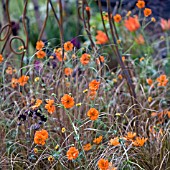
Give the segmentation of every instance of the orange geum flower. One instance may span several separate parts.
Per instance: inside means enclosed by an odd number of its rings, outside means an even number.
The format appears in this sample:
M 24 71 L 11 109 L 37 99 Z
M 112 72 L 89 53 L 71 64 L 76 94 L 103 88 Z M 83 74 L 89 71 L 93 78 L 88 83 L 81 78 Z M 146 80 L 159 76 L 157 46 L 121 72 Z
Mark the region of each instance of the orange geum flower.
M 37 99 L 35 105 L 33 107 L 32 105 L 32 109 L 38 108 L 42 103 L 42 101 L 43 100 Z
M 152 14 L 152 10 L 148 8 L 145 8 L 144 11 L 144 16 L 147 17 L 151 15 Z
M 130 132 L 128 132 L 126 136 L 125 135 L 126 140 L 132 140 L 136 135 L 136 133 Z
M 72 50 L 74 46 L 69 40 L 68 42 L 64 43 L 64 50 L 67 51 L 72 51 Z
M 93 143 L 98 144 L 100 144 L 102 141 L 103 137 L 102 136 L 98 136 L 100 137 L 94 139 L 93 142 Z
M 141 34 L 135 38 L 135 42 L 140 45 L 143 45 L 145 42 L 144 38 Z
M 141 0 L 138 0 L 138 2 L 136 4 L 137 7 L 140 8 L 140 9 L 145 7 L 145 1 Z
M 131 32 L 133 32 L 139 29 L 140 28 L 140 24 L 138 20 L 138 17 L 136 16 L 134 17 L 130 17 L 126 20 L 125 20 L 124 24 L 127 29 Z
M 122 18 L 120 14 L 117 14 L 113 17 L 115 22 L 119 23 L 120 22 Z
M 144 138 L 137 137 L 132 143 L 133 145 L 138 147 L 143 146 L 148 139 L 149 138 L 146 138 L 142 137 Z
M 25 86 L 23 85 L 27 84 L 28 79 L 29 81 L 29 76 L 22 75 L 18 80 L 18 82 L 20 86 Z
M 46 100 L 47 104 L 45 105 L 45 109 L 47 109 L 47 110 L 50 114 L 54 113 L 56 109 L 54 105 L 54 100 Z
M 103 20 L 108 21 L 109 20 L 108 16 L 108 13 L 107 12 L 103 12 Z
M 14 78 L 12 78 L 11 83 L 12 88 L 16 88 L 18 83 L 18 79 Z
M 36 132 L 34 136 L 34 142 L 35 144 L 44 145 L 46 140 L 48 139 L 48 132 L 46 130 L 42 129 L 43 130 L 37 131 Z
M 116 138 L 110 139 L 109 144 L 109 145 L 116 146 L 120 145 L 119 138 L 117 136 Z
M 99 86 L 100 86 L 100 82 L 96 81 L 97 80 L 92 80 L 89 84 L 89 88 L 91 91 L 96 90 L 94 91 L 98 90 Z
M 168 82 L 168 80 L 165 74 L 161 75 L 159 75 L 161 76 L 157 78 L 158 86 L 166 86 Z
M 165 31 L 170 30 L 170 19 L 166 20 L 162 18 L 161 17 L 161 21 L 160 24 L 163 31 Z
M 37 41 L 36 45 L 36 49 L 39 50 L 41 50 L 44 46 L 44 45 L 43 41 Z
M 74 69 L 68 68 L 66 68 L 65 67 L 64 72 L 66 76 L 70 76 L 72 74 L 73 70 Z
M 90 143 L 86 144 L 83 146 L 84 151 L 88 151 L 91 150 L 92 147 Z
M 68 109 L 68 108 L 72 108 L 73 107 L 75 102 L 74 103 L 74 98 L 67 94 L 65 94 L 61 99 L 61 103 L 62 103 L 64 107 Z
M 126 59 L 125 56 L 122 56 L 122 60 L 124 63 Z
M 108 170 L 109 166 L 109 161 L 104 159 L 100 159 L 98 162 L 98 166 L 100 170 Z
M 74 147 L 70 147 L 68 151 L 67 152 L 67 156 L 68 160 L 72 160 L 77 158 L 79 154 L 79 151 Z
M 37 58 L 42 59 L 46 56 L 46 53 L 43 51 L 41 50 L 36 53 L 37 57 Z
M 89 54 L 85 53 L 81 56 L 80 61 L 82 64 L 83 65 L 87 65 L 90 61 L 91 56 Z
M 108 42 L 108 37 L 107 36 L 104 32 L 99 30 L 98 32 L 97 30 L 96 41 L 97 39 L 96 44 L 102 44 L 100 45 L 105 44 Z
M 93 121 L 97 119 L 98 119 L 99 115 L 99 111 L 94 108 L 92 108 L 87 112 L 87 116 Z
M 2 55 L 0 53 L 0 63 L 2 63 L 4 59 Z
M 145 81 L 151 86 L 153 84 L 153 80 L 150 78 L 149 78 Z

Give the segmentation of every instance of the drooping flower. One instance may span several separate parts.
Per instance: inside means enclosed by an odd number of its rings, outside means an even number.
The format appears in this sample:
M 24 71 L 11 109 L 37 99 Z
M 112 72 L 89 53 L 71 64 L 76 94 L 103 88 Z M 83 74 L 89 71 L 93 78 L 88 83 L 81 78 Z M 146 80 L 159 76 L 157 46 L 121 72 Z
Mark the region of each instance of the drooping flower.
M 126 19 L 124 24 L 127 29 L 131 32 L 133 32 L 139 29 L 140 28 L 140 24 L 138 20 L 138 17 L 136 16 L 134 17 L 129 17 L 127 20 Z
M 133 145 L 138 147 L 143 146 L 148 139 L 149 138 L 146 138 L 142 137 L 144 138 L 137 137 L 132 143 Z
M 62 61 L 64 60 L 62 59 L 66 60 L 67 59 L 66 54 L 65 52 L 64 55 L 65 56 L 62 56 L 62 48 L 57 48 L 59 49 L 55 49 L 55 53 L 56 57 L 58 60 L 59 61 L 61 62 Z M 61 57 L 65 57 L 63 58 Z
M 83 146 L 84 151 L 88 151 L 91 150 L 92 147 L 90 143 L 88 143 Z
M 144 11 L 144 16 L 147 17 L 151 15 L 152 14 L 152 10 L 148 8 L 145 8 Z
M 74 147 L 70 147 L 68 151 L 67 152 L 67 156 L 68 160 L 72 160 L 77 158 L 79 154 L 79 151 Z
M 37 41 L 36 46 L 37 51 L 38 50 L 42 50 L 42 49 L 44 46 L 44 42 L 42 41 Z
M 66 68 L 65 67 L 64 72 L 66 76 L 70 76 L 72 74 L 73 70 L 74 69 L 68 68 Z
M 108 37 L 107 36 L 104 32 L 99 30 L 98 32 L 97 30 L 96 41 L 97 39 L 96 44 L 102 44 L 100 45 L 105 44 L 108 42 Z
M 47 110 L 50 114 L 54 113 L 56 109 L 54 105 L 54 100 L 46 100 L 47 104 L 45 105 L 45 109 L 47 109 Z
M 74 46 L 73 45 L 69 40 L 68 42 L 64 43 L 64 50 L 67 51 L 72 51 Z
M 146 80 L 149 85 L 151 86 L 153 84 L 153 80 L 150 78 L 149 78 Z
M 88 97 L 92 100 L 94 100 L 96 96 L 97 92 L 94 90 L 89 90 L 88 93 Z
M 89 89 L 92 91 L 96 90 L 94 91 L 98 90 L 99 86 L 100 86 L 100 82 L 99 82 L 96 80 L 92 80 L 89 84 Z
M 110 139 L 109 144 L 109 145 L 116 146 L 120 145 L 119 138 L 117 136 L 116 138 Z
M 83 65 L 87 65 L 90 61 L 91 56 L 89 54 L 85 53 L 81 56 L 80 61 L 82 64 Z
M 18 79 L 18 82 L 20 86 L 25 86 L 23 85 L 27 84 L 28 79 L 29 81 L 29 76 L 23 75 Z
M 98 119 L 99 113 L 99 111 L 94 108 L 92 108 L 87 112 L 87 116 L 93 121 L 97 119 Z
M 102 136 L 98 136 L 100 137 L 94 139 L 93 142 L 93 143 L 98 144 L 100 144 L 102 141 L 103 137 Z
M 168 80 L 165 74 L 161 75 L 159 75 L 161 76 L 157 78 L 158 86 L 166 86 L 168 82 Z
M 2 63 L 4 59 L 2 55 L 0 53 L 0 63 Z
M 100 64 L 100 62 L 103 63 L 105 59 L 104 60 L 104 56 L 98 56 L 100 57 L 96 59 L 97 64 Z
M 46 53 L 43 51 L 41 50 L 36 53 L 37 57 L 37 58 L 42 59 L 46 56 Z
M 113 17 L 115 22 L 119 23 L 120 22 L 122 18 L 120 14 L 117 14 Z
M 161 21 L 160 24 L 163 31 L 166 31 L 170 30 L 170 19 L 166 20 L 162 18 L 161 17 Z
M 108 170 L 109 166 L 109 161 L 104 159 L 100 159 L 98 162 L 98 166 L 100 170 Z
M 136 2 L 136 6 L 140 9 L 144 8 L 145 6 L 145 1 L 141 0 L 138 0 L 137 4 Z
M 74 103 L 74 98 L 67 94 L 65 94 L 61 99 L 61 103 L 62 103 L 64 107 L 68 109 L 68 108 L 72 108 L 73 107 L 75 102 Z

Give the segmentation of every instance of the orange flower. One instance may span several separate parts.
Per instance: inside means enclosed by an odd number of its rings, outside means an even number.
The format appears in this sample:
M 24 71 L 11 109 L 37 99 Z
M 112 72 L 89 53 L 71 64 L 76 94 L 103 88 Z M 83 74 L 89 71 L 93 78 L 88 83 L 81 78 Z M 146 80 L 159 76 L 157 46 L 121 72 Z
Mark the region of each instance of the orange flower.
M 170 30 L 170 19 L 166 20 L 162 18 L 161 19 L 161 24 L 160 22 L 162 30 L 165 31 Z
M 66 76 L 68 76 L 72 74 L 73 70 L 74 69 L 69 68 L 65 68 L 64 71 Z
M 106 44 L 108 42 L 108 38 L 106 34 L 102 31 L 97 31 L 96 40 L 97 40 L 96 44 Z
M 136 135 L 136 133 L 130 132 L 128 132 L 126 136 L 125 135 L 126 140 L 132 140 Z
M 6 73 L 12 75 L 13 71 L 12 67 L 10 66 L 8 66 L 7 70 L 6 68 Z
M 145 42 L 144 37 L 140 34 L 139 36 L 135 38 L 135 42 L 140 45 L 143 45 Z
M 127 29 L 131 32 L 133 32 L 139 29 L 140 28 L 140 24 L 138 20 L 138 17 L 136 16 L 134 17 L 129 17 L 127 20 L 126 19 L 124 24 Z
M 74 47 L 73 44 L 69 41 L 65 43 L 64 44 L 64 50 L 67 51 L 72 51 L 73 47 Z
M 33 107 L 32 105 L 32 109 L 38 108 L 42 103 L 42 101 L 43 100 L 37 99 L 35 105 Z
M 109 20 L 108 16 L 108 13 L 107 12 L 103 12 L 103 20 L 108 21 Z
M 96 108 L 91 108 L 87 113 L 87 115 L 90 119 L 94 121 L 94 120 L 98 119 L 99 114 L 98 110 L 94 109 Z
M 119 73 L 118 77 L 121 81 L 123 78 L 124 77 L 120 74 Z
M 90 7 L 88 6 L 87 5 L 85 9 L 87 10 L 85 11 L 90 11 Z
M 96 96 L 97 92 L 95 90 L 92 90 L 88 91 L 88 97 L 92 100 L 94 100 Z
M 152 14 L 152 10 L 148 8 L 145 8 L 144 11 L 144 16 L 147 17 L 151 15 Z
M 124 62 L 126 60 L 125 56 L 122 56 L 122 61 Z
M 146 138 L 142 137 L 144 138 L 137 137 L 133 142 L 132 144 L 135 146 L 143 146 L 148 139 L 149 138 Z
M 16 88 L 17 87 L 18 79 L 14 78 L 12 78 L 11 83 L 12 88 Z
M 40 50 L 44 47 L 44 43 L 41 41 L 37 41 L 36 45 L 36 49 L 39 50 Z
M 109 145 L 116 146 L 120 145 L 119 138 L 117 136 L 116 138 L 110 139 L 109 144 Z
M 80 61 L 83 65 L 87 65 L 90 61 L 91 56 L 89 54 L 85 53 L 81 56 Z
M 146 80 L 149 85 L 151 86 L 153 84 L 153 80 L 149 78 L 149 79 Z
M 39 130 L 41 131 L 36 131 L 35 135 L 34 136 L 34 143 L 40 145 L 44 145 L 46 140 L 48 139 L 48 132 L 45 130 Z
M 84 151 L 88 151 L 91 150 L 92 147 L 90 143 L 87 144 L 83 146 Z
M 108 170 L 109 166 L 109 164 L 108 160 L 102 159 L 101 158 L 98 162 L 98 166 L 100 170 Z
M 89 88 L 91 91 L 98 90 L 100 84 L 101 83 L 95 80 L 91 81 L 89 84 Z
M 136 4 L 137 7 L 140 8 L 140 9 L 145 7 L 145 1 L 141 0 L 139 0 Z
M 67 156 L 68 160 L 76 159 L 78 157 L 79 153 L 79 151 L 74 147 L 70 147 L 68 151 L 67 152 Z
M 72 108 L 74 105 L 74 98 L 67 94 L 66 94 L 61 98 L 61 102 L 65 108 Z
M 29 76 L 22 75 L 18 80 L 18 82 L 20 86 L 25 86 L 23 85 L 27 84 L 28 79 L 29 81 Z
M 166 86 L 168 82 L 168 78 L 167 80 L 166 75 L 162 74 L 164 75 L 159 75 L 161 76 L 157 78 L 158 86 Z
M 46 56 L 46 53 L 43 51 L 41 50 L 36 53 L 37 57 L 37 58 L 42 59 Z
M 94 139 L 93 142 L 93 143 L 98 144 L 100 144 L 102 141 L 103 137 L 102 136 L 98 136 L 100 137 Z
M 120 14 L 117 14 L 113 17 L 115 22 L 119 23 L 120 22 L 122 18 Z
M 101 61 L 103 64 L 104 60 L 104 56 L 100 56 L 100 57 L 96 59 L 97 64 L 100 64 Z
M 47 109 L 47 110 L 50 114 L 54 113 L 56 109 L 54 105 L 54 100 L 46 100 L 47 104 L 45 105 L 45 109 Z
M 0 63 L 2 63 L 4 59 L 2 55 L 0 53 Z

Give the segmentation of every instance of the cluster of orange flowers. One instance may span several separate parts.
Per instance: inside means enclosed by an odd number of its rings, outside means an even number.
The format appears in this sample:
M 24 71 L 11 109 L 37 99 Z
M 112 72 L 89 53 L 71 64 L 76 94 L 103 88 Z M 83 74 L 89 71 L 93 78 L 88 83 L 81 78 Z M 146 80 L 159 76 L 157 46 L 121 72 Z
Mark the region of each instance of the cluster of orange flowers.
M 136 137 L 136 133 L 130 132 L 128 132 L 126 136 L 121 139 L 123 139 L 127 141 L 131 141 L 134 146 L 140 147 L 144 145 L 147 140 L 147 138 Z M 114 137 L 116 138 L 110 139 L 109 144 L 109 145 L 113 146 L 117 146 L 120 145 L 120 141 L 118 137 Z
M 164 74 L 163 74 L 159 76 L 156 80 L 158 84 L 156 85 L 161 86 L 166 86 L 169 80 L 168 80 L 166 75 Z M 149 85 L 153 87 L 153 80 L 150 78 L 149 78 L 146 80 Z
M 37 58 L 42 59 L 46 56 L 46 53 L 42 50 L 44 46 L 44 42 L 40 41 L 37 41 L 36 46 L 37 54 L 36 52 Z
M 43 130 L 37 131 L 36 132 L 34 136 L 34 143 L 40 145 L 44 145 L 46 141 L 48 138 L 48 132 L 46 130 L 42 129 Z
M 12 78 L 11 82 L 11 86 L 14 88 L 16 88 L 18 84 L 21 86 L 25 86 L 23 85 L 27 84 L 28 80 L 29 80 L 29 76 L 23 75 L 18 79 L 14 78 Z

